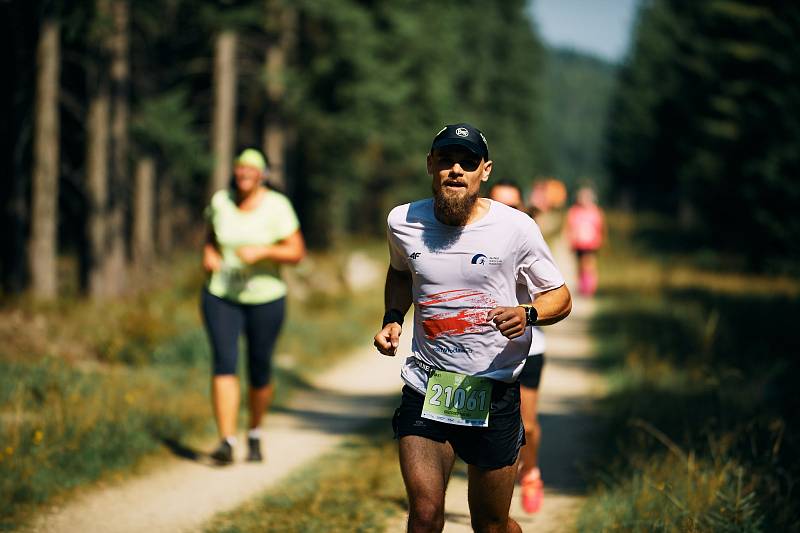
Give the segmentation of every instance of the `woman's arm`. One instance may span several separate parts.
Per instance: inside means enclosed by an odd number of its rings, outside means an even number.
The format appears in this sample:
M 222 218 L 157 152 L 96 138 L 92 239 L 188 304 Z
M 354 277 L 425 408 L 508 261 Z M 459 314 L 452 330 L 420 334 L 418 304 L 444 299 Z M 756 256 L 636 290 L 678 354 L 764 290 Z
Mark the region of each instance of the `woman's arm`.
M 220 270 L 222 262 L 222 258 L 217 245 L 213 229 L 209 226 L 207 231 L 206 238 L 203 248 L 203 268 L 208 272 L 214 272 Z
M 236 252 L 240 259 L 246 264 L 253 264 L 265 260 L 273 261 L 279 263 L 297 264 L 305 256 L 306 250 L 304 240 L 301 232 L 299 229 L 285 238 L 271 245 L 249 245 L 238 248 Z

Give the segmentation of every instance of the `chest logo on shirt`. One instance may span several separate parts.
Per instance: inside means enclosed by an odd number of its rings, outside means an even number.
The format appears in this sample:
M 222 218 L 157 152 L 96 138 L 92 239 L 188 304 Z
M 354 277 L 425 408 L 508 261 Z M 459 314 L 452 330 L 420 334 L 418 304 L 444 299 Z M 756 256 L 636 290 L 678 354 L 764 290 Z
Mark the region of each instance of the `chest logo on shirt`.
M 408 256 L 410 260 L 415 260 L 421 256 L 421 252 L 413 252 Z
M 479 253 L 473 256 L 471 260 L 471 264 L 484 265 L 494 265 L 492 266 L 502 265 L 503 259 L 497 256 L 491 256 L 487 257 L 485 254 Z
M 488 314 L 490 310 L 497 306 L 497 302 L 489 294 L 473 289 L 456 289 L 428 295 L 421 296 L 418 302 L 420 309 L 423 313 L 422 325 L 427 339 L 435 339 L 442 336 L 452 336 L 470 333 L 483 333 L 494 330 L 493 326 L 488 320 Z M 443 308 L 442 312 L 434 312 L 435 308 Z M 428 312 L 434 313 L 428 316 Z

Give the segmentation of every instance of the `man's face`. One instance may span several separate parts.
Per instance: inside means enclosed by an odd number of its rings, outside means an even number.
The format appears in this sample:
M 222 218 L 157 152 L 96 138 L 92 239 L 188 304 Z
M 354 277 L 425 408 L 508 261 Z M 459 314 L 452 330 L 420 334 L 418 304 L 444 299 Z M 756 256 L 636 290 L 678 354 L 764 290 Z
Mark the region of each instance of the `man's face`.
M 453 224 L 464 224 L 469 217 L 479 194 L 480 183 L 488 179 L 492 165 L 492 161 L 484 161 L 482 157 L 463 147 L 457 146 L 435 149 L 427 158 L 427 166 L 428 174 L 432 176 L 432 187 L 435 199 L 437 212 L 443 215 Z
M 524 208 L 522 197 L 518 189 L 512 186 L 506 185 L 496 185 L 490 191 L 489 198 L 519 210 L 523 210 Z
M 452 146 L 434 150 L 428 157 L 427 162 L 428 174 L 433 177 L 433 193 L 456 198 L 477 195 L 480 187 L 480 183 L 487 180 L 491 171 L 492 161 L 484 161 L 482 157 L 461 146 Z

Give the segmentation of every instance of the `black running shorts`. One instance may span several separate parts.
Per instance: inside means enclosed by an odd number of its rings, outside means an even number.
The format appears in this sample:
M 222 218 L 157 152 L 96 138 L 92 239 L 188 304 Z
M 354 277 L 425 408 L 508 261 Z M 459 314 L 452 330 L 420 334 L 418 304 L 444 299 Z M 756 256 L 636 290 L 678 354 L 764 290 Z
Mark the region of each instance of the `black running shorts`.
M 405 436 L 414 435 L 440 442 L 449 442 L 458 456 L 468 464 L 486 469 L 496 469 L 515 464 L 521 446 L 525 443 L 524 430 L 520 415 L 519 383 L 506 383 L 494 381 L 488 427 L 470 427 L 444 423 L 420 417 L 425 396 L 407 385 L 403 387 L 401 404 L 396 410 L 392 421 L 395 437 L 399 439 Z
M 538 354 L 527 357 L 522 371 L 518 379 L 521 385 L 528 388 L 535 389 L 539 388 L 544 361 L 544 354 Z
M 262 304 L 242 304 L 221 298 L 211 294 L 204 288 L 201 301 L 202 314 L 212 349 L 214 375 L 237 375 L 237 369 L 240 335 L 244 333 L 247 340 L 247 351 L 248 375 L 251 387 L 260 388 L 270 384 L 272 375 L 272 355 L 285 315 L 285 298 Z

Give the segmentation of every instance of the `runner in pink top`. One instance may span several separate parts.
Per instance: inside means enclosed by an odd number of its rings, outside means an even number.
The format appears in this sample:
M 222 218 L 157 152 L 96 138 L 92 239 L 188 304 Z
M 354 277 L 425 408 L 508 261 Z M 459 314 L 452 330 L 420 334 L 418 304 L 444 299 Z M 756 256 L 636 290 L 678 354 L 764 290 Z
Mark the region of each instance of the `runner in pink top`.
M 594 191 L 587 187 L 583 187 L 578 190 L 576 197 L 576 203 L 568 210 L 566 230 L 569 242 L 578 262 L 579 284 L 579 292 L 585 296 L 591 296 L 595 293 L 598 283 L 598 276 L 596 260 L 596 253 L 603 244 L 604 224 L 604 219 L 602 211 L 596 204 Z

